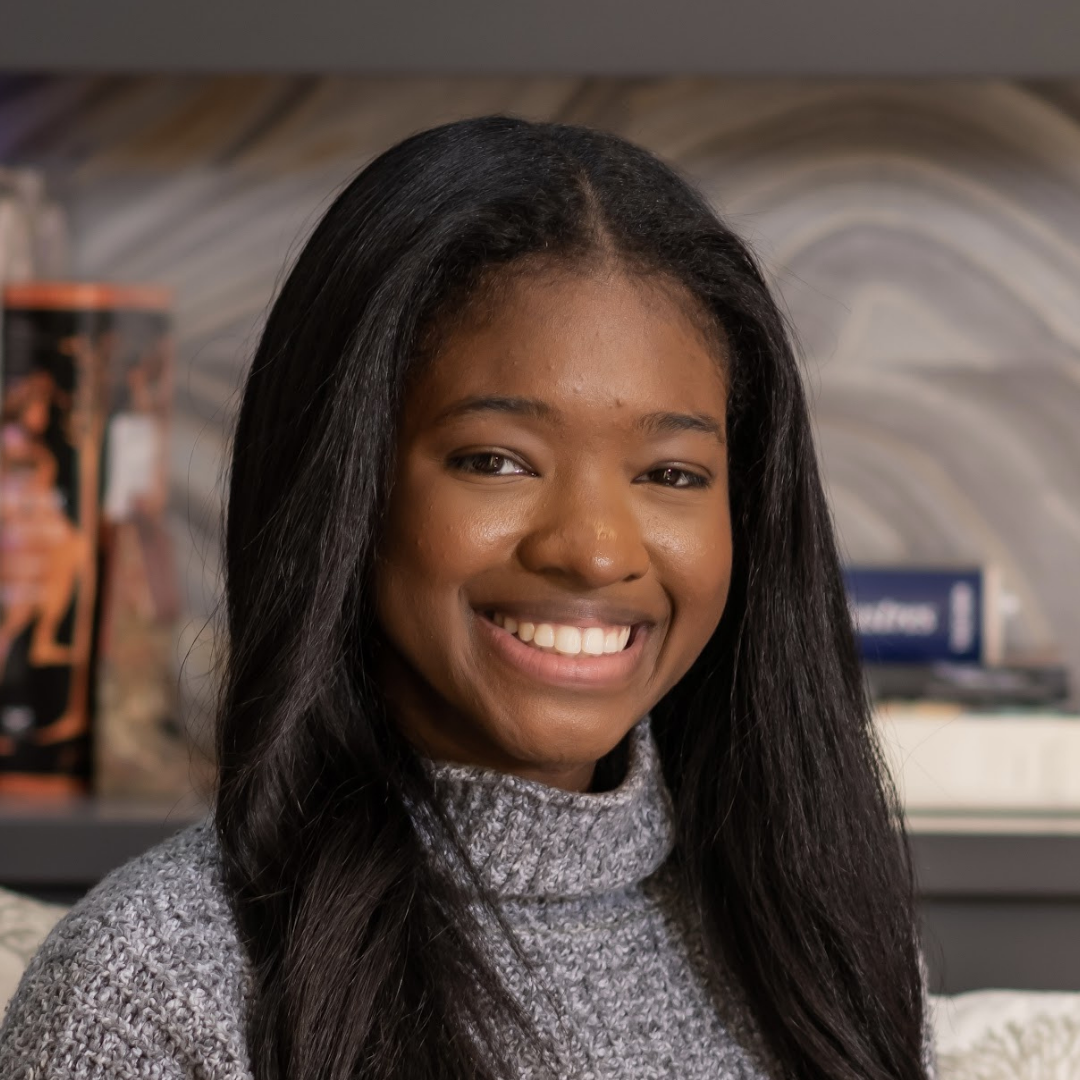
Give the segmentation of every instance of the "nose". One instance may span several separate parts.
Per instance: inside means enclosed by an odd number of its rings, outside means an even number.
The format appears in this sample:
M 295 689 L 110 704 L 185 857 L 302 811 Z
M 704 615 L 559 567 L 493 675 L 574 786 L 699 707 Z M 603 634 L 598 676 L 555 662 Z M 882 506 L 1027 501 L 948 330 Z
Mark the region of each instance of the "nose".
M 649 569 L 650 560 L 641 525 L 633 512 L 631 487 L 625 480 L 609 477 L 587 482 L 578 477 L 562 485 L 552 485 L 518 546 L 518 557 L 523 567 L 533 572 L 559 578 L 578 588 L 597 589 L 642 577 Z

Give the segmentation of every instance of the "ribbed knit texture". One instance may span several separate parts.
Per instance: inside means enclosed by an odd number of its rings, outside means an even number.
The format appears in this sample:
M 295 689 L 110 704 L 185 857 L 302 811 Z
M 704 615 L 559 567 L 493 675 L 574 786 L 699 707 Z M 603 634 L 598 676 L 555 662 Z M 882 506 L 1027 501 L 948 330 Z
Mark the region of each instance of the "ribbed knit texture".
M 722 1080 L 763 1076 L 733 994 L 710 978 L 692 911 L 680 892 L 671 859 L 674 836 L 671 806 L 647 720 L 631 733 L 626 777 L 615 790 L 577 795 L 490 771 L 442 764 L 431 767 L 440 798 L 486 888 L 494 894 L 522 949 L 518 954 L 493 926 L 489 944 L 496 967 L 560 1056 L 562 1074 L 575 1080 Z M 0 1077 L 4 1080 L 252 1080 L 243 1034 L 251 981 L 224 894 L 213 830 L 204 825 L 191 828 L 111 875 L 63 918 L 31 963 L 0 1030 Z M 546 1075 L 524 1045 L 518 1058 L 519 1076 L 531 1080 Z

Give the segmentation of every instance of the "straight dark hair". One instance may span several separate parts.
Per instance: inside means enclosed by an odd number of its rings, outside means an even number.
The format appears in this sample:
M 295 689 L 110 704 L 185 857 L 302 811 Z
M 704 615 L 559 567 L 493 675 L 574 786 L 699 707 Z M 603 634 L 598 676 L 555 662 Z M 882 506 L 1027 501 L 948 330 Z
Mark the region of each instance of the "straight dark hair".
M 255 977 L 248 1046 L 257 1080 L 468 1080 L 513 1075 L 511 1030 L 529 1038 L 528 1023 L 493 974 L 464 896 L 439 874 L 420 834 L 440 824 L 425 771 L 389 715 L 378 688 L 372 581 L 393 474 L 397 419 L 408 379 L 444 326 L 476 300 L 483 283 L 538 259 L 580 265 L 602 257 L 679 284 L 721 329 L 730 355 L 729 456 L 735 567 L 722 623 L 691 670 L 653 712 L 654 726 L 679 823 L 677 854 L 716 970 L 733 975 L 765 1044 L 786 1076 L 838 1080 L 915 1080 L 926 1076 L 924 1014 L 911 876 L 899 814 L 876 748 L 798 366 L 785 324 L 751 254 L 692 187 L 653 155 L 612 135 L 580 127 L 493 116 L 452 123 L 409 137 L 370 163 L 338 196 L 305 245 L 272 307 L 248 377 L 235 431 L 226 518 L 226 595 L 229 641 L 217 726 L 220 773 L 215 819 L 229 894 Z

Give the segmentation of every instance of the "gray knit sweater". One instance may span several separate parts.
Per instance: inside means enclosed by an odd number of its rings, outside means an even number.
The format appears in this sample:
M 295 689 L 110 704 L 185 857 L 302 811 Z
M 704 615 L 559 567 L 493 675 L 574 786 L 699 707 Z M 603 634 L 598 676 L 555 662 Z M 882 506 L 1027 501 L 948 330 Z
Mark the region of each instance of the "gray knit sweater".
M 555 1038 L 573 1080 L 677 1078 L 684 1080 L 762 1077 L 764 1061 L 731 991 L 709 978 L 696 923 L 671 871 L 672 809 L 646 720 L 631 735 L 628 773 L 617 789 L 601 794 L 569 793 L 489 771 L 440 764 L 434 769 L 442 799 L 486 885 L 494 892 L 526 955 L 526 964 L 493 933 L 490 945 L 495 964 L 542 1031 Z M 63 919 L 30 964 L 0 1031 L 0 1079 L 9 1080 L 251 1080 L 244 1030 L 251 980 L 224 894 L 212 829 L 204 825 L 189 829 L 109 876 Z M 522 1047 L 520 1077 L 540 1077 L 540 1067 Z

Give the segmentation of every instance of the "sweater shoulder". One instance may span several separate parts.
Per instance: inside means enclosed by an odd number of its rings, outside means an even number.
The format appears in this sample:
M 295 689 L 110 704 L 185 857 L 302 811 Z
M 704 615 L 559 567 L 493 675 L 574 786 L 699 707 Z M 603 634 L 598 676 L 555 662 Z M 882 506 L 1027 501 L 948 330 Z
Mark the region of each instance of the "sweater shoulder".
M 107 965 L 114 953 L 169 955 L 176 961 L 198 962 L 212 948 L 223 957 L 232 958 L 238 947 L 235 928 L 222 876 L 219 852 L 213 827 L 202 822 L 184 830 L 107 875 L 60 920 L 44 943 L 41 953 L 57 959 L 63 957 Z
M 220 853 L 213 826 L 207 821 L 188 827 L 110 873 L 71 909 L 68 917 L 74 922 L 84 919 L 108 920 L 130 928 L 158 925 L 179 929 L 176 919 L 184 914 L 210 916 L 216 920 L 229 918 L 229 906 L 223 880 Z
M 223 883 L 213 827 L 203 823 L 185 830 L 108 875 L 60 920 L 29 964 L 0 1029 L 0 1075 L 6 1077 L 68 1077 L 74 1060 L 100 1060 L 102 1076 L 142 1076 L 137 1062 L 158 1061 L 162 1077 L 172 1077 L 168 1062 L 175 1062 L 178 1076 L 195 1062 L 217 1068 L 221 1076 L 244 1076 L 242 1035 L 246 977 L 243 955 Z

